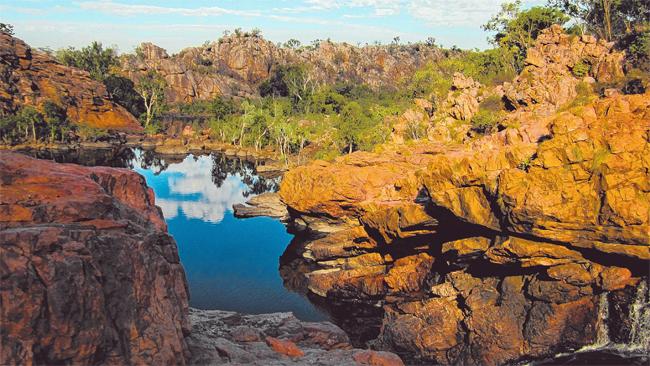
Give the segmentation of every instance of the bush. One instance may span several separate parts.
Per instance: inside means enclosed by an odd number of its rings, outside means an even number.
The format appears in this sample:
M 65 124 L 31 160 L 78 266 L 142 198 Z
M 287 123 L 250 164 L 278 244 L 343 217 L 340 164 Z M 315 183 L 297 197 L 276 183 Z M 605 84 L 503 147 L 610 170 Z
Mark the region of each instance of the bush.
M 586 76 L 590 73 L 591 68 L 590 64 L 587 63 L 582 60 L 580 61 L 579 61 L 574 65 L 572 69 L 572 73 L 575 77 L 580 78 L 582 78 Z
M 481 110 L 475 115 L 474 115 L 471 121 L 471 129 L 476 132 L 482 134 L 488 134 L 493 132 L 496 128 L 501 118 L 501 114 L 497 112 L 486 110 Z

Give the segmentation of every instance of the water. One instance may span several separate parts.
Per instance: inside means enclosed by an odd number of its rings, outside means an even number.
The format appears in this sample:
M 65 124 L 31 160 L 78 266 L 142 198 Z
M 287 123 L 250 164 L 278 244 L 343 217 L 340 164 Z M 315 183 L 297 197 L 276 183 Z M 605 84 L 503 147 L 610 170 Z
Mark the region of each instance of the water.
M 42 151 L 31 153 L 38 157 L 88 165 L 103 165 L 132 168 L 145 177 L 147 183 L 155 192 L 157 205 L 162 209 L 170 233 L 177 242 L 181 261 L 186 273 L 190 294 L 190 306 L 202 309 L 215 309 L 251 313 L 292 312 L 301 320 L 312 321 L 327 320 L 328 316 L 317 308 L 305 297 L 285 288 L 279 270 L 279 258 L 293 237 L 278 220 L 263 217 L 237 220 L 233 215 L 232 204 L 245 202 L 254 195 L 277 189 L 279 181 L 256 176 L 253 163 L 217 154 L 198 156 L 189 155 L 180 157 L 164 156 L 138 150 L 125 149 L 120 151 L 68 152 L 62 153 Z

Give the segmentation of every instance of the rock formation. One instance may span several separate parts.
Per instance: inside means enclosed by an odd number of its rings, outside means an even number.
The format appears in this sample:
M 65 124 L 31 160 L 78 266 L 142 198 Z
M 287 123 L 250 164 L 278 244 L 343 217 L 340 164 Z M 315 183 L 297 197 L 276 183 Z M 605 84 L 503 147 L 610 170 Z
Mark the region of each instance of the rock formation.
M 624 76 L 622 66 L 625 53 L 613 51 L 614 44 L 601 40 L 589 35 L 579 37 L 565 34 L 560 26 L 556 25 L 545 30 L 538 36 L 535 46 L 528 51 L 525 61 L 526 66 L 520 75 L 511 83 L 504 84 L 505 97 L 514 108 L 543 104 L 558 107 L 576 97 L 576 85 L 583 80 L 589 82 L 599 81 L 608 82 Z M 578 70 L 578 65 L 582 66 L 584 70 Z
M 138 76 L 150 70 L 155 70 L 164 77 L 168 85 L 166 95 L 169 102 L 186 102 L 211 98 L 218 95 L 248 97 L 256 95 L 259 83 L 268 78 L 277 66 L 289 64 L 306 64 L 319 83 L 332 83 L 339 81 L 363 83 L 375 88 L 391 86 L 429 61 L 442 57 L 441 52 L 435 47 L 420 45 L 398 46 L 371 46 L 357 47 L 344 43 L 320 42 L 317 46 L 298 49 L 294 49 L 278 46 L 256 35 L 240 34 L 233 34 L 199 47 L 186 48 L 176 55 L 169 56 L 165 50 L 150 43 L 143 43 L 135 55 L 128 55 L 123 58 L 123 69 L 126 75 L 137 82 Z
M 313 323 L 300 321 L 290 313 L 281 313 L 254 315 L 244 315 L 232 312 L 213 310 L 201 310 L 191 309 L 190 314 L 192 325 L 192 333 L 187 339 L 192 354 L 189 364 L 200 365 L 238 364 L 245 365 L 333 365 L 354 365 L 403 366 L 401 359 L 393 353 L 378 351 L 356 349 L 351 346 L 347 335 L 339 328 L 328 322 Z
M 518 122 L 497 133 L 461 143 L 437 143 L 422 141 L 416 146 L 385 145 L 381 154 L 360 152 L 338 158 L 332 163 L 317 161 L 291 170 L 284 176 L 279 194 L 289 211 L 292 228 L 312 233 L 310 240 L 291 246 L 295 256 L 286 256 L 282 271 L 287 283 L 331 301 L 356 302 L 384 306 L 383 323 L 378 337 L 372 342 L 375 348 L 394 351 L 411 360 L 448 364 L 496 365 L 546 357 L 594 343 L 605 326 L 612 338 L 629 336 L 629 325 L 632 314 L 629 294 L 649 278 L 650 252 L 650 92 L 642 95 L 612 95 L 581 106 L 547 114 L 570 100 L 539 98 L 537 107 L 522 104 L 508 117 Z M 536 49 L 547 49 L 550 34 L 569 42 L 552 28 L 541 36 Z M 601 320 L 598 313 L 610 306 L 629 310 Z M 585 40 L 594 47 L 607 47 Z M 539 106 L 548 112 L 535 113 Z
M 66 109 L 68 118 L 75 123 L 96 128 L 130 131 L 140 131 L 141 127 L 138 121 L 126 110 L 110 100 L 103 84 L 92 80 L 87 72 L 62 65 L 45 53 L 31 48 L 21 40 L 10 36 L 0 32 L 0 112 L 13 112 L 22 105 L 30 105 L 40 108 L 44 102 L 48 100 L 57 103 Z
M 286 365 L 295 364 L 403 366 L 401 359 L 394 353 L 353 348 L 348 337 L 341 329 L 329 322 L 312 323 L 300 321 L 289 313 L 246 315 L 231 312 L 192 309 L 188 307 L 188 292 L 175 241 L 166 232 L 166 225 L 159 208 L 154 205 L 153 191 L 147 187 L 142 176 L 124 169 L 97 167 L 90 168 L 35 159 L 16 153 L 0 152 L 0 325 L 0 365 L 98 364 L 197 365 L 229 364 Z M 272 195 L 257 201 L 264 204 L 280 202 Z
M 175 242 L 167 233 L 161 210 L 154 205 L 153 191 L 146 186 L 144 178 L 129 170 L 98 167 L 88 168 L 33 159 L 19 154 L 0 152 L 0 275 L 2 279 L 0 323 L 2 327 L 0 346 L 0 364 L 184 364 L 188 354 L 184 336 L 191 329 L 188 317 L 188 296 L 183 268 L 180 263 Z

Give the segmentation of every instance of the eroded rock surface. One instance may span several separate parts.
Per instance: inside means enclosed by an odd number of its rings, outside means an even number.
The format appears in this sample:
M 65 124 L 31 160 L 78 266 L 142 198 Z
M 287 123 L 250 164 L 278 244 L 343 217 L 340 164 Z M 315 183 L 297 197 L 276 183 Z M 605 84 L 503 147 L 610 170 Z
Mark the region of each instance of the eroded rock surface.
M 270 76 L 275 68 L 281 65 L 296 64 L 303 64 L 310 68 L 310 74 L 314 75 L 314 82 L 323 83 L 332 83 L 339 81 L 363 83 L 373 88 L 393 86 L 402 78 L 408 75 L 427 62 L 442 57 L 441 51 L 435 47 L 422 45 L 396 46 L 371 46 L 357 47 L 344 43 L 320 42 L 317 46 L 298 50 L 279 46 L 257 35 L 233 34 L 199 47 L 192 47 L 182 50 L 179 54 L 170 56 L 164 49 L 149 43 L 141 44 L 139 54 L 125 57 L 122 66 L 125 73 L 135 81 L 145 72 L 154 70 L 164 77 L 168 85 L 166 96 L 170 102 L 188 102 L 194 100 L 206 100 L 220 95 L 242 97 L 250 97 L 258 94 L 258 85 Z
M 0 364 L 184 364 L 188 355 L 185 336 L 190 329 L 188 315 L 188 295 L 183 268 L 180 263 L 175 242 L 166 232 L 166 226 L 159 208 L 154 205 L 153 191 L 147 187 L 143 177 L 129 170 L 99 167 L 91 168 L 33 159 L 20 154 L 0 152 L 0 300 L 0 321 L 1 325 Z
M 408 360 L 449 364 L 496 365 L 544 357 L 595 343 L 604 321 L 598 318 L 605 305 L 627 308 L 621 328 L 629 327 L 630 305 L 624 294 L 633 292 L 647 278 L 650 254 L 650 95 L 612 95 L 578 107 L 552 113 L 535 113 L 530 106 L 508 116 L 519 122 L 497 133 L 461 143 L 420 142 L 417 146 L 384 146 L 381 154 L 361 152 L 338 158 L 332 163 L 316 161 L 285 173 L 279 194 L 289 211 L 295 228 L 310 232 L 316 237 L 291 248 L 296 255 L 286 257 L 282 272 L 287 284 L 330 300 L 383 305 L 384 315 L 380 335 L 371 343 L 377 348 L 397 352 Z M 553 101 L 540 101 L 546 111 L 554 110 Z
M 228 311 L 190 309 L 190 318 L 192 325 L 192 332 L 187 341 L 192 354 L 189 364 L 204 365 L 236 364 L 257 365 L 359 365 L 398 366 L 404 365 L 400 358 L 393 353 L 378 351 L 356 349 L 351 346 L 347 335 L 339 327 L 327 322 L 312 323 L 300 321 L 290 313 L 279 313 L 255 315 L 244 315 Z
M 92 80 L 87 72 L 62 65 L 43 52 L 33 49 L 21 40 L 10 36 L 5 33 L 0 33 L 0 101 L 0 110 L 6 112 L 15 112 L 21 105 L 29 105 L 40 108 L 45 101 L 52 101 L 65 108 L 69 119 L 75 123 L 96 128 L 130 131 L 138 131 L 142 129 L 138 121 L 127 110 L 111 101 L 102 83 Z

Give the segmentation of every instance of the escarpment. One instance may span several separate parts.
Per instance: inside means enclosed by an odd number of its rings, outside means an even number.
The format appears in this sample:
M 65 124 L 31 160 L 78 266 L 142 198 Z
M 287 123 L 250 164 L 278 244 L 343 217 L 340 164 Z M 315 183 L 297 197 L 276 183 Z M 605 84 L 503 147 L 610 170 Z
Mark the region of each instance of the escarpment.
M 40 109 L 45 101 L 55 102 L 65 109 L 68 119 L 76 124 L 96 128 L 130 131 L 141 131 L 141 125 L 127 110 L 110 100 L 107 91 L 102 83 L 92 80 L 87 72 L 60 64 L 47 54 L 41 51 L 33 49 L 21 40 L 4 33 L 0 33 L 0 111 L 11 114 L 24 105 L 33 106 Z
M 1 322 L 0 364 L 185 364 L 188 350 L 184 337 L 190 330 L 188 315 L 188 295 L 184 272 L 179 260 L 176 244 L 166 231 L 166 226 L 159 208 L 154 205 L 153 193 L 137 173 L 121 169 L 97 167 L 91 168 L 32 159 L 23 155 L 3 152 L 0 156 L 0 276 Z
M 283 65 L 300 64 L 309 68 L 314 82 L 332 84 L 339 81 L 362 83 L 374 88 L 392 87 L 427 62 L 442 58 L 442 52 L 434 46 L 420 45 L 363 46 L 358 47 L 347 44 L 322 41 L 314 46 L 296 49 L 279 46 L 257 35 L 233 34 L 199 47 L 191 47 L 171 56 L 163 49 L 150 43 L 143 43 L 136 54 L 124 56 L 122 66 L 123 72 L 136 82 L 140 76 L 149 71 L 155 71 L 164 77 L 167 83 L 166 98 L 171 102 L 189 102 L 195 100 L 205 100 L 218 96 L 250 97 L 258 95 L 258 84 L 270 77 L 276 68 Z
M 506 118 L 517 121 L 494 134 L 458 142 L 421 141 L 415 145 L 388 145 L 379 153 L 356 152 L 329 162 L 316 161 L 289 171 L 283 179 L 279 195 L 288 208 L 294 229 L 311 232 L 309 240 L 294 243 L 284 258 L 281 270 L 287 284 L 331 301 L 366 304 L 383 308 L 383 319 L 371 343 L 376 348 L 395 351 L 410 360 L 448 364 L 495 365 L 546 357 L 596 343 L 603 333 L 611 339 L 630 339 L 632 293 L 646 299 L 650 248 L 650 94 L 614 95 L 571 107 L 571 95 L 556 106 L 540 100 L 538 105 L 522 106 Z M 627 310 L 601 320 L 599 314 L 611 307 Z M 534 51 L 551 49 L 543 36 Z

